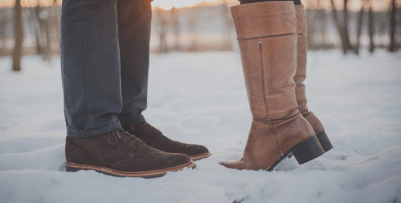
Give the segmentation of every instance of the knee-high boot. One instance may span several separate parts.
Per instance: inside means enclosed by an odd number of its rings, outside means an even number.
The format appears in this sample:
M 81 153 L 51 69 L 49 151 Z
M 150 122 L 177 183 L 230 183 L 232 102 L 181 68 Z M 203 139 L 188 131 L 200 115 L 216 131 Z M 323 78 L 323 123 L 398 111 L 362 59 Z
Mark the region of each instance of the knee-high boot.
M 241 5 L 232 7 L 231 10 L 237 32 L 249 101 L 253 119 L 243 157 L 235 161 L 222 161 L 221 164 L 229 168 L 258 170 L 260 169 L 271 170 L 282 160 L 292 154 L 300 164 L 310 161 L 324 153 L 312 127 L 299 111 L 295 93 L 295 86 L 294 78 L 296 69 L 297 51 L 297 23 L 294 2 L 263 2 Z

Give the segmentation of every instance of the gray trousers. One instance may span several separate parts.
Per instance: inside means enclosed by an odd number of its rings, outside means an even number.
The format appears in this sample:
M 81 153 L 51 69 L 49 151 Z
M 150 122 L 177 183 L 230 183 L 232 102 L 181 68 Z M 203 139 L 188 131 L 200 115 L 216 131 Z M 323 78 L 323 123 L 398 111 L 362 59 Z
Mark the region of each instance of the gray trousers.
M 121 128 L 121 124 L 137 123 L 145 121 L 142 112 L 147 108 L 147 92 L 149 57 L 149 50 L 151 15 L 151 9 L 150 0 L 63 0 L 61 20 L 61 66 L 64 97 L 64 110 L 68 136 L 75 137 L 92 137 L 112 132 Z

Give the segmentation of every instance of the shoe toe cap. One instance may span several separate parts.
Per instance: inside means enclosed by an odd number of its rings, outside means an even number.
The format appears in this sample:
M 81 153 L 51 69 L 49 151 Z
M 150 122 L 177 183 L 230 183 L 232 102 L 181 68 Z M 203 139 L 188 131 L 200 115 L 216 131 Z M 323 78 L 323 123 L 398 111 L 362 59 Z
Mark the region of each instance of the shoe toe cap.
M 189 153 L 191 155 L 195 155 L 202 154 L 210 152 L 209 151 L 205 146 L 199 145 L 192 145 Z
M 172 153 L 171 156 L 172 157 L 168 160 L 170 164 L 169 163 L 170 167 L 174 167 L 174 166 L 186 164 L 192 162 L 191 158 L 188 156 L 184 154 L 174 153 Z

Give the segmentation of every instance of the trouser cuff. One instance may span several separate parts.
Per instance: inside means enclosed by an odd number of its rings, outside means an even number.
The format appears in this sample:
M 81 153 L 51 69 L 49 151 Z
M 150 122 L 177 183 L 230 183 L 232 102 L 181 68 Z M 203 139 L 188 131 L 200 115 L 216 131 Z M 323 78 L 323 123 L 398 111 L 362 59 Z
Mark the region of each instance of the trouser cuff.
M 141 123 L 146 121 L 143 115 L 133 115 L 135 116 L 130 116 L 118 117 L 118 120 L 119 118 L 121 124 L 128 124 L 137 123 Z
M 116 123 L 111 124 L 104 127 L 99 128 L 90 130 L 78 130 L 67 126 L 67 136 L 79 138 L 85 138 L 94 137 L 102 135 L 113 132 L 122 128 L 121 125 L 121 123 L 117 121 Z

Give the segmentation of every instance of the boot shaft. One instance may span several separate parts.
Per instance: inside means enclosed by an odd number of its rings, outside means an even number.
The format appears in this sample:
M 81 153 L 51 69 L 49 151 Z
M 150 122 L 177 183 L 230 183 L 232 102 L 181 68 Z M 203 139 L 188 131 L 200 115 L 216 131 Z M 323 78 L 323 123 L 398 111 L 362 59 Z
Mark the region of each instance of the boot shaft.
M 231 12 L 234 22 L 237 34 L 238 39 L 251 39 L 256 38 L 277 36 L 282 35 L 293 34 L 297 32 L 297 26 L 295 10 L 294 4 L 291 2 L 261 2 L 259 3 L 254 3 L 242 5 L 235 6 L 231 7 Z
M 295 96 L 295 85 L 294 78 L 296 67 L 297 39 L 297 22 L 295 12 L 295 8 L 293 2 L 265 2 L 261 3 L 255 3 L 231 7 L 231 10 L 237 32 L 244 74 L 252 116 L 256 119 L 271 119 L 280 118 L 287 115 L 298 107 Z
M 294 79 L 296 85 L 295 89 L 298 106 L 301 112 L 301 113 L 305 114 L 308 110 L 307 106 L 307 101 L 304 82 L 306 78 L 307 48 L 307 28 L 306 17 L 304 9 L 304 6 L 300 5 L 296 5 L 297 27 L 298 38 L 297 47 L 297 66 L 296 73 Z

